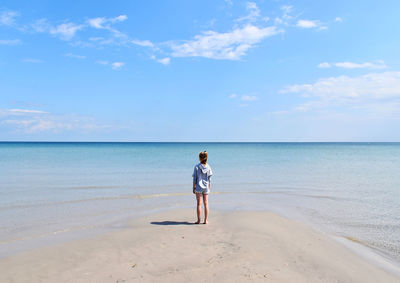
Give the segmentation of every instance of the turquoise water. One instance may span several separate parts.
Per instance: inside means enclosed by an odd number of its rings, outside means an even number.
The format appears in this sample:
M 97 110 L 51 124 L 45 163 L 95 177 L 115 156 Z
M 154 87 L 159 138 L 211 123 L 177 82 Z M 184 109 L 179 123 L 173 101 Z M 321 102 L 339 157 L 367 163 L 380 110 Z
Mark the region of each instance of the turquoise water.
M 0 146 L 0 256 L 5 256 L 59 239 L 69 239 L 93 232 L 122 227 L 127 219 L 160 210 L 194 206 L 194 198 L 191 194 L 191 175 L 199 150 L 209 151 L 209 162 L 213 169 L 211 207 L 217 209 L 246 209 L 271 210 L 287 216 L 308 220 L 322 229 L 340 236 L 350 237 L 398 262 L 400 258 L 400 143 L 22 143 L 2 142 Z

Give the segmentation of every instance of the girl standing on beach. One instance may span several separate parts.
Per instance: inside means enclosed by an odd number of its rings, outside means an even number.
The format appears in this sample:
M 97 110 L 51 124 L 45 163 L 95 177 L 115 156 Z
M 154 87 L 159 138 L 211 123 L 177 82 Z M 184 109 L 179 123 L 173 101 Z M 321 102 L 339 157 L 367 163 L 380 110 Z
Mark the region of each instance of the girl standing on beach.
M 196 194 L 197 204 L 197 220 L 196 224 L 200 224 L 201 218 L 201 200 L 203 197 L 205 216 L 203 224 L 207 224 L 208 222 L 209 207 L 208 206 L 208 195 L 210 191 L 210 178 L 213 174 L 210 166 L 207 162 L 208 154 L 205 150 L 199 153 L 199 157 L 200 163 L 194 167 L 194 171 L 192 176 L 193 178 L 193 193 Z

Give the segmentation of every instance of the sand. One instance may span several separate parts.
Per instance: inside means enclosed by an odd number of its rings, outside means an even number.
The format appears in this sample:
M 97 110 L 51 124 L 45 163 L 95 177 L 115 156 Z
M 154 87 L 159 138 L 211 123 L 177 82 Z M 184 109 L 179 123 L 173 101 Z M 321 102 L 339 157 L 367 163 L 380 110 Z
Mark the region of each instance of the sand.
M 213 211 L 208 225 L 193 225 L 188 222 L 194 220 L 194 210 L 179 210 L 150 215 L 134 220 L 125 227 L 94 238 L 80 240 L 30 251 L 0 260 L 0 282 L 244 282 L 248 281 L 263 282 L 400 282 L 400 278 L 366 261 L 356 254 L 323 233 L 317 232 L 302 223 L 287 219 L 269 212 L 219 212 Z

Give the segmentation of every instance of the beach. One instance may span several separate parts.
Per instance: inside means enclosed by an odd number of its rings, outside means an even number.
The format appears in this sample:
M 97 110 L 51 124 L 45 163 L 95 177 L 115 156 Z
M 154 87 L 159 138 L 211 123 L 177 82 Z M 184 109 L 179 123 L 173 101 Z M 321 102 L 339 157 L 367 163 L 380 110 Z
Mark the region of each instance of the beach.
M 11 143 L 0 143 L 0 171 L 2 175 L 0 187 L 0 257 L 1 282 L 143 282 L 172 281 L 242 282 L 246 280 L 274 282 L 394 282 L 399 281 L 400 243 L 400 228 L 398 214 L 400 176 L 398 170 L 400 163 L 400 144 L 392 143 L 128 143 Z M 210 198 L 211 216 L 209 225 L 190 225 L 195 219 L 195 198 L 192 192 L 192 168 L 198 161 L 196 153 L 205 149 L 210 153 L 210 164 L 213 169 Z
M 0 260 L 1 282 L 233 282 L 399 282 L 399 277 L 366 261 L 325 234 L 315 231 L 303 223 L 285 218 L 273 213 L 264 211 L 213 211 L 208 225 L 192 225 L 195 217 L 194 210 L 183 209 L 151 214 L 131 221 L 127 225 L 105 234 L 20 253 Z

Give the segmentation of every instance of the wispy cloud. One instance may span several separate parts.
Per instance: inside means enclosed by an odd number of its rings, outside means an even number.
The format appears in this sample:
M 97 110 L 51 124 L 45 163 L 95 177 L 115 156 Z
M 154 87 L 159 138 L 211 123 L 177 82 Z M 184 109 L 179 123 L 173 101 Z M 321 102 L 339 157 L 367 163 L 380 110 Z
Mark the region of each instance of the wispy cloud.
M 110 63 L 108 61 L 102 60 L 97 60 L 96 63 L 102 65 L 107 65 Z
M 144 47 L 152 47 L 153 49 L 154 45 L 151 41 L 147 40 L 140 40 L 134 39 L 136 40 L 131 40 L 131 43 Z
M 298 20 L 297 22 L 297 26 L 303 28 L 314 28 L 318 26 L 318 23 L 316 21 L 306 20 Z
M 7 109 L 5 110 L 0 110 L 0 115 L 6 115 L 6 114 L 10 115 L 27 114 L 44 114 L 49 113 L 41 110 L 23 109 Z
M 298 20 L 296 24 L 296 26 L 302 28 L 306 29 L 315 28 L 319 30 L 323 30 L 328 28 L 322 24 L 319 20 Z
M 75 35 L 76 32 L 84 28 L 84 25 L 76 24 L 70 22 L 68 23 L 64 23 L 52 28 L 49 30 L 50 34 L 58 36 L 62 39 L 67 41 L 72 39 Z
M 18 45 L 22 44 L 22 41 L 19 39 L 14 39 L 10 40 L 10 39 L 5 40 L 3 39 L 4 40 L 0 40 L 0 45 Z
M 361 107 L 367 105 L 371 108 L 387 105 L 399 104 L 400 94 L 400 72 L 384 72 L 382 73 L 370 73 L 365 75 L 353 77 L 345 76 L 332 77 L 320 79 L 314 83 L 309 84 L 291 85 L 281 90 L 280 93 L 297 93 L 312 100 L 300 105 L 296 109 L 302 111 L 307 111 L 315 108 L 339 105 L 357 107 Z
M 170 58 L 168 57 L 160 59 L 157 60 L 157 61 L 162 64 L 165 65 L 171 64 L 170 63 Z
M 42 33 L 49 32 L 52 27 L 51 26 L 45 18 L 42 18 L 35 21 L 31 24 L 30 23 L 30 28 L 35 32 Z
M 388 67 L 382 62 L 376 63 L 367 62 L 363 63 L 345 62 L 338 62 L 340 63 L 335 63 L 335 66 L 338 67 L 350 69 L 362 68 L 375 69 L 384 69 Z
M 116 29 L 112 27 L 112 24 L 119 22 L 125 21 L 128 17 L 125 15 L 121 15 L 116 17 L 112 18 L 101 17 L 88 19 L 88 20 L 82 23 L 66 22 L 57 25 L 51 24 L 48 20 L 44 18 L 37 20 L 30 25 L 31 30 L 41 33 L 48 33 L 57 36 L 63 40 L 69 41 L 73 39 L 78 31 L 90 28 L 97 29 L 102 29 L 110 31 L 116 37 L 124 37 L 125 35 Z M 102 39 L 97 41 L 97 42 L 101 44 L 110 44 L 114 43 L 114 40 L 101 38 Z
M 299 18 L 302 14 L 301 12 L 297 12 L 297 14 L 294 14 L 295 8 L 291 5 L 282 5 L 281 8 L 283 15 L 274 19 L 275 26 L 294 27 L 305 29 L 315 29 L 318 31 L 325 30 L 329 28 L 319 20 L 299 19 Z
M 128 15 L 119 15 L 119 16 L 111 18 L 101 17 L 94 18 L 87 20 L 88 25 L 93 28 L 98 29 L 103 29 L 107 30 L 111 32 L 115 38 L 121 38 L 125 39 L 129 37 L 115 28 L 111 25 L 120 22 L 122 22 L 128 19 Z M 107 43 L 110 44 L 115 43 L 115 40 L 109 39 L 107 40 L 102 41 L 103 44 Z
M 250 1 L 246 3 L 246 15 L 233 20 L 231 29 L 227 31 L 206 30 L 196 35 L 191 39 L 175 40 L 169 40 L 157 43 L 151 41 L 134 38 L 116 29 L 114 25 L 128 20 L 128 16 L 123 14 L 115 17 L 98 17 L 90 18 L 80 22 L 65 21 L 58 24 L 51 23 L 45 18 L 39 19 L 28 25 L 24 25 L 24 31 L 31 31 L 41 33 L 47 33 L 69 42 L 71 46 L 92 47 L 110 45 L 130 47 L 134 45 L 147 48 L 146 53 L 152 59 L 167 66 L 171 61 L 171 57 L 201 57 L 220 60 L 239 60 L 247 54 L 249 50 L 265 39 L 284 32 L 287 27 L 294 26 L 293 22 L 296 18 L 293 14 L 293 6 L 285 5 L 280 7 L 282 15 L 276 18 L 273 24 L 266 25 L 266 22 L 270 22 L 268 17 L 263 16 L 256 2 Z M 304 27 L 315 27 L 323 30 L 323 25 L 318 21 L 299 20 L 298 25 Z M 14 23 L 15 13 L 3 14 L 3 22 L 8 24 Z M 104 34 L 93 36 L 87 35 L 90 29 L 110 31 L 112 35 Z M 109 63 L 115 69 L 119 69 L 122 65 L 114 64 L 119 62 Z M 3 40 L 2 44 L 17 44 L 17 42 Z M 83 34 L 78 38 L 77 33 L 84 30 Z M 70 55 L 74 58 L 82 58 L 77 55 Z
M 121 69 L 125 64 L 124 62 L 113 62 L 112 64 L 111 62 L 112 69 L 117 70 Z
M 339 23 L 343 22 L 343 18 L 340 17 L 336 17 L 335 20 L 335 22 L 339 22 Z
M 13 11 L 4 11 L 0 13 L 0 25 L 9 26 L 13 26 L 15 23 L 15 18 L 19 15 L 17 12 Z
M 265 38 L 278 34 L 283 31 L 278 29 L 274 26 L 262 28 L 249 24 L 245 25 L 247 26 L 236 28 L 229 32 L 224 33 L 220 33 L 213 31 L 208 31 L 195 36 L 193 40 L 184 41 L 183 43 L 171 43 L 171 47 L 173 51 L 171 55 L 175 57 L 202 57 L 216 59 L 220 59 L 237 60 L 244 56 L 248 50 Z
M 129 18 L 125 15 L 121 15 L 113 18 L 99 17 L 90 19 L 87 21 L 90 26 L 97 29 L 109 29 L 110 27 L 109 23 L 110 24 L 127 20 Z
M 324 62 L 319 64 L 318 67 L 321 68 L 329 68 L 333 66 L 335 67 L 349 69 L 383 69 L 387 68 L 387 66 L 384 62 L 384 61 L 379 60 L 375 62 L 377 63 L 367 62 L 362 63 L 348 62 L 342 62 L 332 63 Z
M 12 130 L 22 132 L 28 134 L 34 134 L 42 132 L 52 132 L 54 133 L 66 131 L 75 131 L 84 132 L 108 129 L 112 128 L 111 126 L 101 125 L 92 118 L 71 114 L 62 115 L 60 114 L 55 114 L 40 110 L 32 109 L 0 109 L 0 127 L 11 127 Z
M 73 54 L 71 53 L 66 53 L 65 56 L 70 58 L 81 59 L 85 59 L 86 57 L 87 56 Z
M 254 2 L 247 2 L 246 5 L 246 9 L 248 13 L 247 15 L 236 19 L 237 22 L 246 21 L 254 22 L 255 21 L 260 17 L 260 11 L 256 3 Z
M 286 27 L 293 26 L 293 22 L 297 16 L 292 15 L 294 9 L 293 6 L 285 5 L 280 7 L 282 15 L 275 18 L 274 23 L 268 26 L 265 24 L 271 19 L 262 15 L 260 10 L 255 2 L 247 2 L 246 7 L 247 15 L 234 20 L 235 23 L 230 31 L 224 32 L 220 32 L 213 30 L 205 31 L 195 36 L 190 40 L 178 40 L 166 42 L 172 48 L 171 57 L 202 57 L 223 60 L 238 60 L 245 56 L 250 49 L 256 47 L 258 43 L 267 38 L 284 32 Z M 315 21 L 316 28 L 320 30 L 326 28 L 319 21 Z
M 283 13 L 282 16 L 278 17 L 277 16 L 274 20 L 275 25 L 280 25 L 287 26 L 291 25 L 291 23 L 296 17 L 292 15 L 294 8 L 292 5 L 284 5 L 280 7 L 280 8 Z
M 119 70 L 124 66 L 126 65 L 125 62 L 111 62 L 104 60 L 98 60 L 94 63 L 102 65 L 106 65 L 111 66 L 112 69 L 115 70 Z
M 253 95 L 254 96 L 248 95 L 243 95 L 241 98 L 241 100 L 246 101 L 253 101 L 258 100 L 258 97 Z
M 248 107 L 251 102 L 258 100 L 258 96 L 254 95 L 243 95 L 241 96 L 240 97 L 240 101 L 247 102 L 245 103 L 241 103 L 237 106 L 242 107 Z M 238 95 L 234 93 L 234 94 L 229 95 L 229 98 L 233 100 L 238 101 L 236 100 L 239 96 Z
M 30 25 L 30 28 L 35 32 L 42 33 L 46 33 L 59 37 L 60 39 L 68 41 L 72 39 L 75 35 L 77 31 L 84 29 L 85 25 L 81 24 L 76 24 L 71 22 L 61 23 L 63 24 L 54 25 L 50 24 L 46 19 L 42 18 L 42 19 L 37 20 Z
M 330 68 L 331 66 L 331 64 L 327 62 L 322 62 L 324 63 L 321 63 L 317 66 L 320 68 Z

